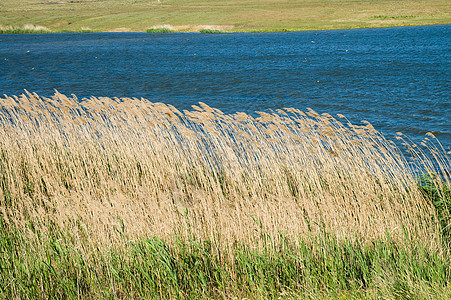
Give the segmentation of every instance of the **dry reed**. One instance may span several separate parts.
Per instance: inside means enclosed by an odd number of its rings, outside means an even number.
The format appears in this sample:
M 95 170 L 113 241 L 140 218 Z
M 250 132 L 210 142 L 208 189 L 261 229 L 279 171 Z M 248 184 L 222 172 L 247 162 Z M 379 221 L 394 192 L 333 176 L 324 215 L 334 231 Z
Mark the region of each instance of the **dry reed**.
M 28 92 L 20 96 L 4 96 L 0 101 L 0 212 L 6 222 L 33 236 L 38 232 L 44 235 L 54 227 L 70 233 L 79 249 L 89 250 L 93 247 L 113 245 L 120 241 L 155 235 L 169 241 L 174 233 L 213 241 L 215 246 L 226 249 L 237 242 L 263 248 L 262 243 L 278 245 L 280 234 L 293 240 L 306 234 L 324 231 L 338 236 L 368 242 L 390 235 L 394 239 L 403 239 L 405 235 L 435 248 L 439 243 L 433 208 L 426 200 L 418 187 L 416 173 L 397 147 L 387 140 L 368 123 L 361 126 L 341 122 L 326 113 L 321 115 L 310 109 L 304 112 L 293 108 L 269 112 L 260 112 L 258 118 L 244 113 L 226 114 L 201 102 L 191 111 L 181 112 L 171 105 L 152 103 L 145 99 L 93 97 L 81 100 L 58 93 L 48 99 Z M 435 161 L 444 169 L 449 169 L 449 157 L 440 154 Z M 420 158 L 422 166 L 431 166 L 425 154 Z M 443 180 L 449 184 L 449 173 Z

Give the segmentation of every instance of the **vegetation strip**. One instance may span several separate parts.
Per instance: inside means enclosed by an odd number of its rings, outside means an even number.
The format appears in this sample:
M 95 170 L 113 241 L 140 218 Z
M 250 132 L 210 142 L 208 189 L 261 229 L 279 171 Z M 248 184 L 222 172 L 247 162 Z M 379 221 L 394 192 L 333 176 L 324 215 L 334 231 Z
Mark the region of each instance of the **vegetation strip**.
M 350 241 L 339 241 L 332 236 L 324 235 L 308 237 L 293 244 L 286 240 L 277 248 L 269 246 L 259 249 L 238 244 L 229 250 L 233 255 L 233 260 L 228 259 L 226 251 L 214 249 L 213 241 L 189 240 L 177 238 L 172 246 L 157 237 L 126 242 L 121 247 L 92 249 L 88 254 L 75 248 L 63 232 L 55 231 L 50 238 L 43 238 L 39 244 L 31 242 L 18 233 L 2 224 L 0 232 L 2 238 L 0 248 L 2 254 L 0 262 L 1 276 L 0 294 L 6 298 L 108 298 L 187 298 L 191 299 L 206 298 L 230 298 L 234 296 L 242 298 L 331 298 L 356 297 L 360 298 L 447 299 L 451 296 L 449 285 L 451 261 L 449 257 L 431 251 L 425 246 L 408 243 L 404 248 L 389 240 L 377 240 L 366 246 Z
M 0 98 L 0 295 L 5 298 L 170 298 L 221 298 L 244 297 L 258 298 L 377 297 L 439 299 L 450 298 L 450 158 L 430 132 L 419 145 L 412 144 L 403 134 L 397 135 L 411 153 L 406 158 L 393 142 L 387 140 L 366 121 L 361 125 L 351 124 L 342 114 L 336 119 L 330 115 L 290 108 L 258 113 L 254 116 L 244 113 L 226 114 L 203 103 L 194 106 L 192 111 L 180 111 L 170 105 L 151 102 L 145 99 L 93 97 L 81 100 L 58 93 L 49 98 L 26 92 L 18 96 Z

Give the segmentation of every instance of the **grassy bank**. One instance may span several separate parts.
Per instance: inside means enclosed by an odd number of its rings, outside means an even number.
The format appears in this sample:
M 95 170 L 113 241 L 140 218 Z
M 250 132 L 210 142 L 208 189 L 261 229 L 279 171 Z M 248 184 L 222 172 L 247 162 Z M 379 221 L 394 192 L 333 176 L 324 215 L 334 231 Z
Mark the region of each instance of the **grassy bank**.
M 235 1 L 199 0 L 165 0 L 157 1 L 115 0 L 106 2 L 101 0 L 51 1 L 27 0 L 2 0 L 0 4 L 0 26 L 21 29 L 27 24 L 43 26 L 53 32 L 106 31 L 145 31 L 154 27 L 171 26 L 171 31 L 189 31 L 210 30 L 256 32 L 327 29 L 397 26 L 435 24 L 448 24 L 451 19 L 449 2 L 444 0 L 421 1 L 417 0 L 379 0 L 375 1 L 309 0 L 294 1 L 284 0 L 262 0 L 258 1 L 242 0 Z
M 436 298 L 451 297 L 450 281 L 450 197 L 449 157 L 431 134 L 419 145 L 413 145 L 401 135 L 413 158 L 407 160 L 395 144 L 387 140 L 368 123 L 357 125 L 341 122 L 330 115 L 287 108 L 255 117 L 242 113 L 227 115 L 202 103 L 191 111 L 180 112 L 172 106 L 133 98 L 93 98 L 81 100 L 59 94 L 47 99 L 29 93 L 21 96 L 0 98 L 0 294 L 6 298 L 78 298 L 132 298 L 137 297 L 214 298 L 341 297 Z
M 450 257 L 430 250 L 427 246 L 408 243 L 406 247 L 401 247 L 389 239 L 373 241 L 371 245 L 363 245 L 347 240 L 338 241 L 335 237 L 326 235 L 305 237 L 297 242 L 284 241 L 276 247 L 269 245 L 262 234 L 262 241 L 267 245 L 260 249 L 238 243 L 229 249 L 216 249 L 212 240 L 185 239 L 179 238 L 171 245 L 155 237 L 137 240 L 125 241 L 112 247 L 95 248 L 87 252 L 74 247 L 72 240 L 57 230 L 49 237 L 43 237 L 40 242 L 32 242 L 21 234 L 2 227 L 0 231 L 2 239 L 0 264 L 2 271 L 0 295 L 7 299 L 17 298 L 38 299 L 46 298 L 69 299 L 89 298 L 98 299 L 184 299 L 245 299 L 342 299 L 346 298 L 369 299 L 451 299 L 450 278 Z

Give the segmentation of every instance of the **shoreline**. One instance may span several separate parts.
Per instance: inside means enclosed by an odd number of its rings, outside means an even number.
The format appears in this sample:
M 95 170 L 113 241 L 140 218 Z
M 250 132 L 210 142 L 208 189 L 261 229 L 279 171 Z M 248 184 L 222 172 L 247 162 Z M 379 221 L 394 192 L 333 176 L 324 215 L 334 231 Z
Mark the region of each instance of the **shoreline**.
M 17 28 L 11 29 L 0 29 L 0 34 L 48 34 L 81 33 L 79 34 L 88 33 L 173 33 L 186 33 L 215 34 L 250 33 L 274 33 L 295 32 L 318 31 L 352 30 L 367 29 L 381 29 L 385 28 L 408 27 L 437 26 L 442 26 L 451 25 L 451 23 L 427 23 L 423 24 L 401 24 L 381 26 L 338 27 L 332 28 L 291 28 L 252 30 L 227 30 L 213 29 L 211 30 L 207 29 L 202 33 L 203 29 L 197 30 L 168 30 L 163 32 L 159 32 L 158 29 L 165 27 L 156 27 L 156 31 L 152 32 L 152 27 L 145 30 L 117 30 L 113 29 L 107 30 L 72 30 L 74 31 L 68 30 L 55 31 L 49 30 L 29 30 Z

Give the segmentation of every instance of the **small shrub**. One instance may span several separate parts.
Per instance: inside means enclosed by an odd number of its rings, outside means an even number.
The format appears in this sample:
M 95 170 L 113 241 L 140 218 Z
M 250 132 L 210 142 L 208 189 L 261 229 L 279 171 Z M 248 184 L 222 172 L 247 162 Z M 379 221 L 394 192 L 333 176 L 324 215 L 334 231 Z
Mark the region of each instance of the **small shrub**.
M 147 33 L 170 33 L 174 32 L 174 31 L 168 28 L 164 27 L 160 27 L 158 28 L 151 28 L 146 30 Z
M 27 24 L 22 27 L 18 27 L 10 26 L 4 27 L 0 26 L 0 34 L 21 34 L 40 33 L 47 33 L 51 31 L 46 27 L 37 25 L 35 25 Z
M 200 29 L 199 32 L 200 33 L 215 34 L 224 33 L 224 31 L 213 29 Z
M 436 210 L 439 221 L 442 228 L 444 237 L 451 242 L 451 186 L 445 182 L 439 177 L 431 173 L 420 176 L 419 180 L 419 184 L 420 188 L 427 199 L 432 203 Z

